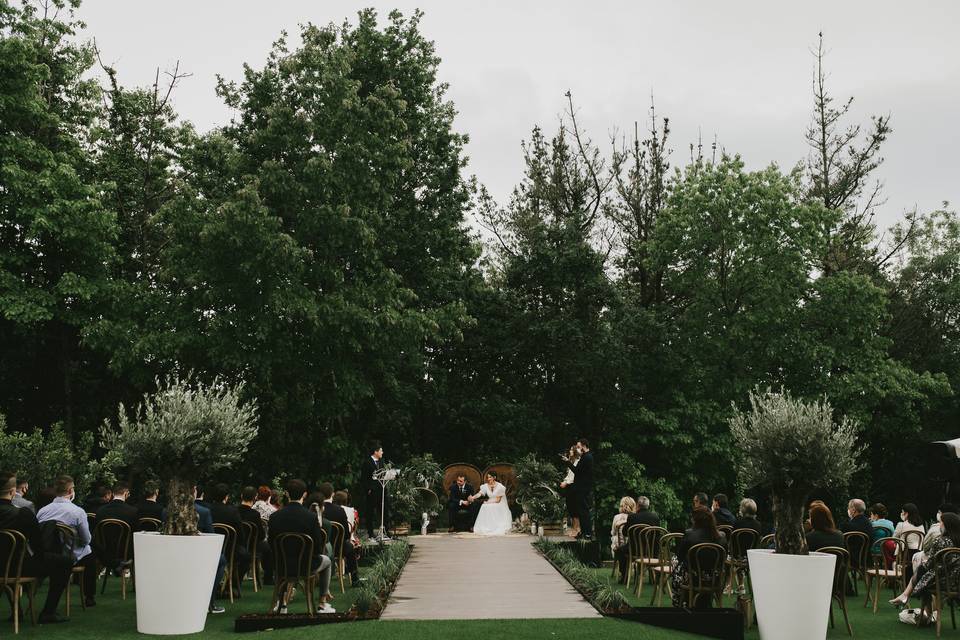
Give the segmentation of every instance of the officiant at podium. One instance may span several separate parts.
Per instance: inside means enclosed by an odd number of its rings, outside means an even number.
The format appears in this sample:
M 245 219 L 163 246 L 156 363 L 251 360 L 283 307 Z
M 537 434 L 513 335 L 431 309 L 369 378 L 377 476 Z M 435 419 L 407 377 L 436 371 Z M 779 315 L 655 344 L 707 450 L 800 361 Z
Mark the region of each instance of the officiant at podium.
M 476 520 L 480 502 L 470 502 L 469 497 L 475 493 L 475 488 L 466 481 L 465 475 L 461 473 L 457 475 L 455 482 L 449 488 L 449 497 L 448 506 L 449 532 L 462 531 L 471 531 Z
M 366 521 L 368 536 L 372 539 L 376 537 L 376 532 L 380 525 L 381 511 L 381 504 L 383 500 L 383 518 L 385 529 L 389 531 L 389 503 L 385 501 L 382 484 L 374 478 L 374 474 L 384 468 L 383 455 L 383 446 L 378 442 L 373 442 L 368 449 L 368 455 L 363 461 L 361 468 L 361 489 L 366 497 Z

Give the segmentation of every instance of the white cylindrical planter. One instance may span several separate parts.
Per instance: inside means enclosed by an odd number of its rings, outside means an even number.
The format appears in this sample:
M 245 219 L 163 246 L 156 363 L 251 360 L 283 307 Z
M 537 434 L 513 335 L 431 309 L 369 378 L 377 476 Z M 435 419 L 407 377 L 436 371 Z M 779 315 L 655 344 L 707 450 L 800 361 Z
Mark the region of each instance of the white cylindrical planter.
M 816 640 L 826 638 L 829 617 L 836 556 L 813 552 L 807 556 L 778 554 L 766 549 L 748 550 L 748 562 L 760 637 L 763 640 Z
M 136 532 L 134 538 L 137 627 L 140 634 L 175 635 L 203 632 L 223 544 L 223 536 L 219 534 L 202 534 L 195 536 L 172 536 L 149 532 Z

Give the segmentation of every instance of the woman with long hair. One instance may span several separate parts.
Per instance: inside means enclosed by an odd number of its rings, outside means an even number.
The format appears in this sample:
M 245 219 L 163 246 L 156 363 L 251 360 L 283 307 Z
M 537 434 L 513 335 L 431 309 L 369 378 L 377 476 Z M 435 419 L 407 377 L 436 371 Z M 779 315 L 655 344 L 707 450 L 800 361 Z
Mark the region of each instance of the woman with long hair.
M 816 501 L 810 505 L 809 514 L 810 531 L 805 535 L 809 551 L 816 551 L 825 547 L 839 547 L 844 548 L 844 541 L 843 534 L 836 527 L 830 509 L 821 501 Z
M 914 575 L 904 591 L 898 596 L 889 602 L 896 607 L 903 607 L 911 596 L 921 598 L 921 608 L 911 620 L 918 624 L 925 624 L 931 621 L 931 608 L 934 586 L 934 580 L 933 563 L 937 553 L 943 549 L 960 545 L 960 515 L 952 513 L 942 513 L 940 517 L 940 523 L 942 535 L 934 540 L 929 553 Z M 943 571 L 951 587 L 955 587 L 960 577 L 960 562 L 954 557 L 951 563 Z
M 675 607 L 685 607 L 687 603 L 685 590 L 689 584 L 689 568 L 687 564 L 687 553 L 693 546 L 703 543 L 716 543 L 726 546 L 726 540 L 724 534 L 718 530 L 715 518 L 712 512 L 706 506 L 696 506 L 691 513 L 691 528 L 687 529 L 677 546 L 676 553 L 672 559 L 671 585 L 672 589 L 672 602 Z M 709 599 L 700 598 L 698 604 L 709 606 Z M 721 579 L 720 575 L 715 579 Z

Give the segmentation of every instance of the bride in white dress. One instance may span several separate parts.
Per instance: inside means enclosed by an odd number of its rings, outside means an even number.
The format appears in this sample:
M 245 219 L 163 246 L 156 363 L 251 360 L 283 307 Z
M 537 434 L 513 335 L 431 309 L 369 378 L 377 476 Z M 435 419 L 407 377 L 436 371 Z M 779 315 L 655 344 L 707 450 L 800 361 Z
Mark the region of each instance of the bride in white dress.
M 486 475 L 486 483 L 482 485 L 478 493 L 470 497 L 471 502 L 483 496 L 488 499 L 482 504 L 473 529 L 474 533 L 482 535 L 495 536 L 508 534 L 512 527 L 512 517 L 506 496 L 506 490 L 503 484 L 499 483 L 495 473 L 491 472 Z

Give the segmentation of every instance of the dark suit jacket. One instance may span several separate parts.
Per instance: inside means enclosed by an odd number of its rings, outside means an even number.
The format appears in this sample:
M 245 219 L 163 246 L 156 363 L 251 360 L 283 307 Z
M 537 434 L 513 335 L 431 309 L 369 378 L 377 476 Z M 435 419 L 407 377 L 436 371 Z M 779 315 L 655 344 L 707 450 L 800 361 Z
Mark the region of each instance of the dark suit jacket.
M 727 542 L 725 537 L 722 532 L 719 540 L 711 540 L 709 533 L 706 529 L 691 529 L 686 530 L 683 537 L 678 544 L 676 552 L 677 558 L 679 562 L 686 564 L 688 551 L 697 544 L 704 543 L 717 543 L 726 546 Z
M 578 495 L 582 496 L 590 494 L 593 490 L 594 482 L 593 454 L 588 451 L 581 456 L 577 465 L 575 466 L 569 461 L 565 464 L 574 471 L 574 492 Z
M 33 512 L 26 508 L 20 508 L 13 506 L 10 500 L 0 499 L 0 529 L 9 529 L 18 531 L 26 537 L 28 543 L 35 553 L 40 553 L 41 547 L 39 536 L 39 527 L 37 519 Z
M 343 525 L 345 538 L 344 543 L 344 549 L 346 549 L 346 541 L 350 535 L 350 531 L 349 522 L 345 512 L 341 506 L 330 502 L 324 502 L 322 508 L 323 519 Z M 329 540 L 332 545 L 334 541 L 331 537 Z
M 271 548 L 278 535 L 285 533 L 296 533 L 309 535 L 313 540 L 313 556 L 310 569 L 315 570 L 319 565 L 319 559 L 324 549 L 324 534 L 316 515 L 298 502 L 292 502 L 285 507 L 273 513 L 269 520 L 269 541 Z M 291 572 L 296 570 L 297 557 L 290 551 L 287 556 L 288 567 Z
M 122 500 L 116 499 L 105 504 L 98 509 L 96 513 L 96 519 L 98 523 L 106 519 L 116 519 L 126 522 L 130 527 L 132 532 L 137 530 L 138 509 Z
M 163 511 L 164 507 L 157 502 L 144 500 L 137 505 L 138 519 L 147 517 L 162 520 Z
M 209 506 L 214 525 L 215 524 L 221 524 L 228 525 L 234 528 L 238 535 L 242 534 L 241 518 L 238 510 L 235 506 L 221 503 L 211 503 Z
M 251 507 L 242 504 L 238 506 L 238 513 L 241 521 L 250 523 L 255 526 L 256 535 L 258 540 L 264 540 L 264 528 L 262 519 L 259 513 Z
M 828 532 L 824 531 L 812 530 L 806 536 L 807 545 L 810 551 L 816 551 L 824 547 L 832 546 L 845 548 L 843 534 L 839 531 Z
M 637 525 L 660 526 L 661 522 L 659 515 L 655 512 L 651 510 L 645 510 L 630 514 L 629 514 L 626 522 L 625 531 L 629 529 L 632 526 Z
M 449 493 L 448 510 L 454 512 L 459 510 L 465 508 L 459 504 L 460 500 L 464 500 L 476 492 L 470 483 L 465 483 L 462 491 L 457 485 L 455 481 L 449 488 Z
M 755 518 L 749 518 L 741 517 L 736 520 L 734 524 L 734 530 L 741 529 L 751 529 L 755 531 L 760 535 L 763 535 L 763 528 L 761 523 Z
M 841 527 L 842 532 L 859 531 L 865 533 L 871 541 L 873 538 L 873 526 L 869 518 L 864 514 L 860 514 L 851 519 Z
M 726 508 L 720 508 L 713 514 L 718 525 L 724 525 L 735 526 L 736 519 L 730 510 Z
M 379 499 L 381 492 L 381 487 L 380 483 L 372 478 L 375 472 L 383 467 L 383 461 L 375 462 L 371 456 L 366 456 L 361 466 L 361 474 L 360 479 L 361 483 L 361 487 L 365 495 L 373 495 Z

